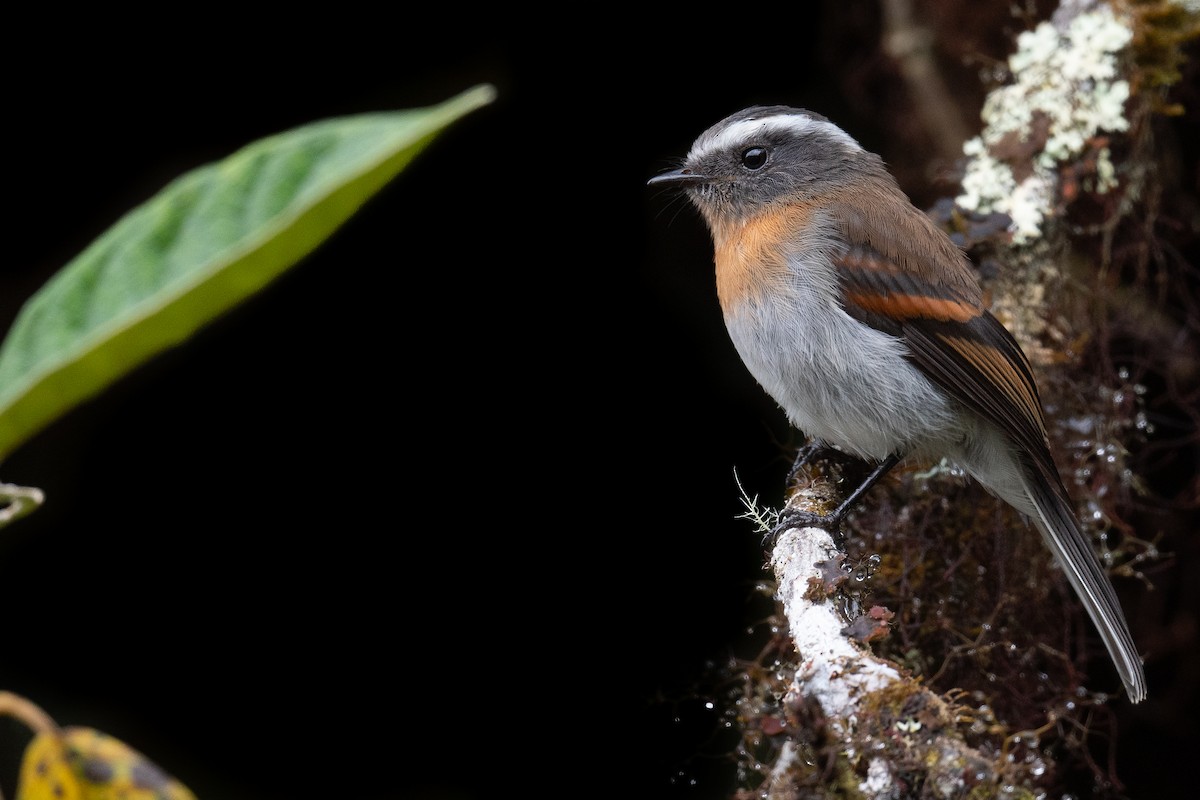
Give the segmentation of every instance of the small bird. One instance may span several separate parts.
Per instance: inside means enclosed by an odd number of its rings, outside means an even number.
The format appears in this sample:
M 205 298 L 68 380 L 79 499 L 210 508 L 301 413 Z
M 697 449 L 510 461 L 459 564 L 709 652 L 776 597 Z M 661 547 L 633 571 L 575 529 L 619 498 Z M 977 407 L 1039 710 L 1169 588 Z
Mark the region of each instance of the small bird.
M 1039 395 L 1030 366 L 1017 341 L 986 308 L 977 275 L 965 253 L 907 198 L 881 160 L 823 115 L 787 106 L 754 106 L 728 116 L 697 137 L 681 167 L 650 178 L 649 185 L 681 187 L 703 217 L 713 240 L 717 291 L 728 333 L 749 371 L 799 430 L 812 439 L 878 466 L 830 517 L 835 524 L 867 489 L 902 458 L 951 459 L 995 495 L 1032 520 L 1098 629 L 1132 702 L 1142 701 L 1148 694 L 1142 664 L 1115 593 L 1088 536 L 1081 527 L 1050 452 Z M 814 448 L 802 449 L 794 473 Z

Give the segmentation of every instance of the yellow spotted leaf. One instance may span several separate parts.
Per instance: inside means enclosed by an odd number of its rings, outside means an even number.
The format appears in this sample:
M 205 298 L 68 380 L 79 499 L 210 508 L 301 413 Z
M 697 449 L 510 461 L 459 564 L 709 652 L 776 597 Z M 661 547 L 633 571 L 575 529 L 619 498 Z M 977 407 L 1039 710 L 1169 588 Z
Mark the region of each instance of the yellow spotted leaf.
M 144 756 L 119 740 L 89 728 L 71 727 L 63 730 L 62 734 L 46 731 L 37 734 L 26 749 L 21 765 L 16 800 L 196 800 L 195 795 L 185 786 L 169 776 Z

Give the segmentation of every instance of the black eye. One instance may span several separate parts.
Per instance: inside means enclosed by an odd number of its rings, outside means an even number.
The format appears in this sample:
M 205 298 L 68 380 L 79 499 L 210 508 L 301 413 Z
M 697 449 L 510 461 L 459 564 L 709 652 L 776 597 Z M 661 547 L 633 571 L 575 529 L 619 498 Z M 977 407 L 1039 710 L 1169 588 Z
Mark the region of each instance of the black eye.
M 743 166 L 750 170 L 757 170 L 763 167 L 767 163 L 768 157 L 768 149 L 761 147 L 750 147 L 743 151 L 741 155 L 741 161 Z

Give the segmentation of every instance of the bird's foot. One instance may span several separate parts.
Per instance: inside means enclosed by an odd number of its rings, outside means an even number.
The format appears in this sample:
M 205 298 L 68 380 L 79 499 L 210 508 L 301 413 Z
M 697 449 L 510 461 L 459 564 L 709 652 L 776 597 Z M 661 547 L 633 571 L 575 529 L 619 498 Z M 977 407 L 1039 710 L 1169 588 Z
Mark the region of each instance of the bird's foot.
M 774 526 L 765 534 L 762 542 L 763 546 L 773 546 L 780 535 L 787 530 L 794 528 L 815 527 L 826 531 L 839 540 L 845 537 L 841 527 L 846 515 L 848 508 L 844 505 L 829 513 L 823 514 L 792 508 L 785 509 Z
M 839 452 L 819 439 L 813 438 L 799 449 L 785 480 L 785 486 L 789 486 L 794 483 L 797 477 L 805 467 L 819 456 L 828 456 Z

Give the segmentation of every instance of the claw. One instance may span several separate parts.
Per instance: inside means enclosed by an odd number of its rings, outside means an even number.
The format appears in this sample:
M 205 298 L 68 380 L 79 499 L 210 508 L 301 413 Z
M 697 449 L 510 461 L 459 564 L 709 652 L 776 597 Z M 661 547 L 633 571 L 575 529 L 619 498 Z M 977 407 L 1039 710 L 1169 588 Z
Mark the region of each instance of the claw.
M 785 508 L 777 524 L 764 536 L 762 544 L 773 546 L 782 532 L 792 527 L 817 527 L 827 531 L 836 537 L 842 537 L 841 526 L 847 514 L 863 495 L 899 461 L 899 455 L 891 455 L 878 464 L 860 485 L 852 492 L 830 513 L 824 515 L 792 508 Z M 801 450 L 788 477 L 788 485 L 817 451 L 828 447 L 818 440 L 813 440 Z
M 782 513 L 778 522 L 763 538 L 762 546 L 773 546 L 780 535 L 788 529 L 800 527 L 816 527 L 827 531 L 836 537 L 842 536 L 841 525 L 849 509 L 848 504 L 844 504 L 831 513 L 824 515 L 797 509 L 787 509 Z

